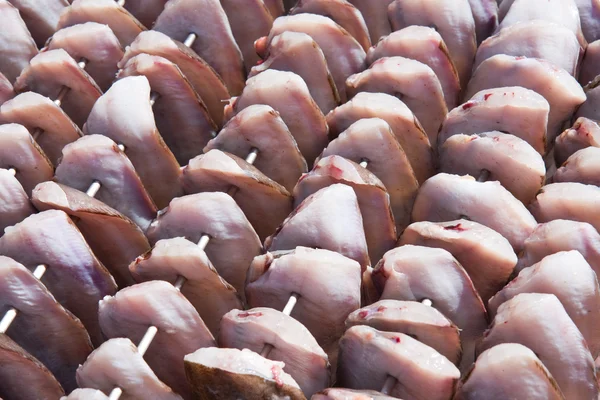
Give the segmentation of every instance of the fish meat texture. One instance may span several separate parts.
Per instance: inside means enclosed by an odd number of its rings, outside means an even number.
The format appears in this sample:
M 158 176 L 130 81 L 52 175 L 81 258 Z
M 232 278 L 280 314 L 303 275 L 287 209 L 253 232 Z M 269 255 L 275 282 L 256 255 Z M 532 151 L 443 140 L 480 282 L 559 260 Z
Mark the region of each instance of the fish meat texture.
M 521 293 L 545 293 L 554 294 L 558 298 L 586 341 L 591 353 L 595 359 L 600 351 L 600 332 L 597 326 L 600 312 L 600 291 L 594 270 L 577 250 L 558 252 L 547 256 L 537 263 L 520 271 L 517 277 L 492 297 L 489 303 L 489 308 L 492 315 L 496 314 L 499 306 L 517 295 Z
M 0 0 L 0 18 L 3 22 L 3 28 L 0 33 L 0 52 L 3 56 L 0 60 L 0 72 L 13 84 L 22 71 L 27 67 L 30 60 L 38 53 L 38 49 L 27 27 L 20 14 L 18 9 L 9 2 L 5 0 Z
M 207 153 L 214 148 L 229 153 L 244 159 L 254 149 L 258 149 L 259 155 L 253 165 L 268 177 L 281 185 L 291 192 L 300 176 L 307 171 L 307 164 L 299 149 L 295 140 L 279 113 L 269 106 L 257 104 L 245 108 L 231 118 L 215 138 L 210 141 L 203 150 Z
M 152 27 L 157 18 L 163 10 L 168 0 L 127 0 L 123 6 L 142 24 L 146 27 Z
M 306 198 L 288 216 L 274 234 L 265 240 L 265 249 L 269 251 L 286 250 L 292 250 L 298 246 L 315 247 L 335 251 L 360 263 L 363 269 L 370 265 L 369 257 L 362 216 L 359 206 L 358 199 L 352 187 L 341 183 L 337 183 L 319 190 Z
M 330 379 L 329 372 L 329 363 L 327 355 L 319 345 L 308 329 L 295 319 L 277 310 L 258 307 L 246 311 L 238 310 L 233 310 L 223 316 L 218 342 L 223 347 L 230 348 L 249 349 L 259 354 L 265 345 L 271 345 L 272 348 L 266 358 L 284 363 L 284 371 L 292 376 L 307 397 L 329 386 Z
M 306 198 L 323 188 L 334 184 L 341 183 L 352 187 L 356 195 L 363 221 L 363 226 L 366 238 L 371 264 L 375 264 L 383 255 L 387 251 L 394 247 L 397 237 L 394 220 L 390 204 L 389 195 L 385 187 L 375 175 L 359 165 L 340 156 L 332 155 L 320 159 L 311 172 L 302 176 L 293 191 L 295 208 L 299 206 Z
M 370 65 L 380 58 L 399 56 L 419 61 L 429 66 L 435 73 L 441 84 L 447 107 L 450 110 L 457 106 L 461 89 L 458 73 L 449 53 L 447 46 L 442 37 L 434 28 L 423 26 L 412 25 L 392 33 L 378 41 L 367 53 L 367 63 Z
M 90 335 L 93 344 L 97 346 L 104 341 L 100 329 L 97 316 L 98 302 L 105 296 L 114 294 L 117 288 L 114 279 L 95 256 L 79 231 L 66 213 L 58 210 L 48 210 L 29 216 L 17 224 L 5 230 L 4 236 L 0 237 L 0 254 L 10 257 L 32 270 L 40 264 L 44 264 L 48 267 L 43 279 L 45 285 L 60 304 L 80 319 Z
M 26 193 L 31 194 L 32 190 L 38 183 L 51 180 L 54 174 L 54 167 L 48 158 L 24 126 L 16 124 L 4 124 L 0 126 L 0 167 L 5 169 L 14 168 L 16 172 L 15 176 L 22 186 Z
M 13 88 L 12 84 L 5 75 L 0 72 L 0 106 L 7 101 L 11 99 L 15 96 L 14 88 Z
M 0 256 L 0 315 L 4 315 L 11 307 L 18 311 L 17 317 L 11 325 L 7 332 L 18 344 L 43 363 L 54 375 L 59 381 L 64 389 L 69 392 L 77 387 L 75 379 L 75 371 L 78 365 L 84 362 L 93 349 L 89 336 L 81 322 L 61 306 L 41 282 L 25 267 L 9 257 Z
M 283 370 L 284 366 L 281 362 L 269 360 L 248 349 L 225 349 L 212 347 L 199 349 L 192 353 L 186 355 L 184 359 L 187 377 L 194 394 L 194 398 L 202 400 L 221 399 L 255 400 L 259 399 L 280 400 L 306 400 L 299 387 L 292 377 Z
M 212 192 L 219 191 L 229 193 L 233 186 L 235 191 L 232 195 L 256 230 L 260 238 L 264 239 L 276 231 L 278 227 L 293 210 L 293 197 L 285 188 L 269 178 L 252 165 L 238 157 L 215 149 L 192 159 L 187 166 L 183 168 L 182 183 L 186 193 Z M 259 157 L 264 157 L 269 155 L 259 154 Z
M 130 265 L 131 273 L 138 282 L 157 280 L 164 280 L 174 284 L 179 276 L 184 277 L 186 280 L 181 292 L 197 310 L 200 316 L 214 336 L 218 335 L 221 318 L 232 309 L 243 309 L 242 303 L 235 288 L 225 281 L 218 273 L 203 250 L 197 244 L 180 237 L 159 240 L 152 249 L 136 258 Z
M 597 122 L 584 117 L 579 117 L 575 122 L 571 128 L 567 129 L 555 139 L 554 153 L 556 165 L 560 166 L 572 155 L 579 150 L 592 146 L 593 147 L 600 147 L 600 127 Z
M 149 81 L 153 92 L 159 95 L 153 107 L 156 125 L 164 140 L 175 156 L 180 165 L 186 165 L 190 159 L 201 153 L 203 148 L 216 134 L 217 127 L 210 117 L 207 107 L 180 70 L 177 65 L 162 57 L 143 54 L 130 58 L 116 77 L 121 78 L 129 76 L 145 75 Z
M 537 226 L 531 235 L 525 242 L 524 248 L 520 255 L 515 271 L 516 273 L 520 272 L 523 268 L 529 267 L 539 262 L 545 257 L 562 251 L 577 250 L 593 268 L 598 276 L 600 273 L 600 235 L 590 223 L 567 220 L 557 219 L 546 223 L 542 223 Z
M 60 400 L 109 400 L 109 397 L 105 395 L 102 391 L 94 389 L 89 389 L 77 389 L 72 392 L 67 396 L 60 397 Z
M 181 173 L 179 165 L 173 154 L 164 142 L 156 127 L 154 115 L 150 101 L 150 86 L 147 78 L 143 76 L 123 78 L 114 83 L 111 87 L 96 103 L 86 123 L 84 130 L 86 134 L 102 134 L 125 146 L 126 154 L 135 168 L 148 192 L 159 209 L 166 207 L 171 199 L 184 194 L 179 180 Z
M 347 0 L 352 4 L 361 12 L 367 26 L 372 44 L 374 45 L 384 37 L 388 36 L 392 31 L 390 23 L 388 19 L 388 6 L 394 0 Z
M 6 228 L 19 222 L 35 212 L 34 208 L 30 201 L 28 196 L 23 187 L 16 177 L 6 169 L 0 169 L 0 233 L 3 233 Z
M 522 249 L 523 243 L 531 233 L 537 224 L 533 216 L 521 202 L 517 199 L 497 181 L 477 182 L 475 178 L 467 175 L 463 176 L 440 173 L 430 179 L 422 186 L 416 199 L 412 214 L 413 221 L 423 221 L 442 222 L 460 219 L 467 219 L 484 225 L 496 231 L 508 240 L 517 253 Z
M 366 53 L 371 46 L 371 41 L 366 23 L 362 13 L 350 2 L 345 0 L 298 0 L 296 4 L 290 11 L 290 15 L 305 13 L 322 15 L 330 18 L 344 29 L 357 40 Z
M 61 108 L 49 98 L 34 92 L 26 92 L 18 95 L 0 106 L 0 120 L 6 123 L 16 123 L 25 126 L 35 138 L 36 143 L 41 147 L 53 165 L 57 165 L 59 160 L 62 156 L 62 150 L 65 145 L 75 141 L 83 135 L 80 129 Z
M 498 6 L 496 0 L 469 0 L 470 5 L 475 24 L 476 35 L 477 43 L 478 45 L 492 34 L 495 30 L 498 24 Z
M 270 106 L 278 112 L 290 131 L 309 166 L 312 167 L 313 162 L 328 142 L 327 124 L 325 117 L 312 97 L 306 84 L 300 76 L 292 72 L 268 70 L 249 78 L 242 94 L 225 107 L 225 113 L 231 115 L 227 119 L 238 113 L 245 108 L 255 104 L 262 104 Z
M 157 377 L 185 399 L 191 398 L 191 389 L 186 381 L 183 360 L 184 356 L 202 347 L 210 347 L 215 345 L 214 338 L 190 302 L 172 284 L 162 281 L 151 281 L 137 284 L 120 290 L 116 295 L 105 297 L 99 304 L 99 319 L 102 331 L 108 338 L 125 337 L 138 344 L 149 326 L 155 326 L 158 331 L 145 358 Z
M 507 27 L 485 40 L 478 48 L 473 67 L 474 71 L 483 61 L 497 54 L 501 54 L 543 59 L 567 71 L 573 76 L 577 76 L 579 62 L 583 54 L 584 49 L 573 32 L 562 25 L 552 22 L 541 20 L 527 20 Z
M 516 136 L 496 131 L 488 132 L 470 135 L 456 134 L 447 139 L 439 150 L 439 167 L 442 172 L 460 175 L 469 175 L 477 177 L 484 171 L 489 171 L 488 181 L 498 181 L 519 200 L 527 205 L 533 200 L 545 182 L 546 169 L 542 156 L 528 143 Z
M 469 0 L 437 0 L 424 2 L 420 0 L 396 0 L 388 7 L 388 14 L 393 32 L 412 25 L 432 26 L 438 31 L 446 44 L 451 58 L 456 68 L 462 86 L 464 87 L 471 76 L 472 66 L 477 47 L 476 34 L 476 27 Z
M 46 0 L 42 1 L 36 0 L 10 0 L 13 6 L 17 8 L 31 35 L 34 39 L 38 47 L 42 48 L 48 39 L 57 31 L 57 27 L 60 15 L 64 8 L 70 5 L 68 0 Z
M 434 173 L 434 156 L 427 135 L 409 107 L 396 97 L 383 93 L 376 93 L 360 92 L 348 102 L 336 108 L 327 115 L 327 122 L 330 132 L 330 136 L 334 138 L 347 129 L 356 121 L 363 118 L 380 118 L 386 121 L 398 140 L 409 160 L 416 177 L 421 184 Z
M 226 84 L 229 91 L 233 96 L 239 95 L 244 87 L 245 75 L 242 53 L 235 40 L 229 21 L 220 1 L 216 0 L 174 0 L 166 3 L 165 8 L 156 21 L 153 29 L 163 33 L 176 40 L 183 42 L 191 32 L 198 35 L 191 48 L 217 72 Z
M 534 20 L 541 20 L 558 23 L 566 27 L 576 35 L 582 47 L 585 47 L 586 41 L 582 32 L 580 16 L 577 6 L 578 0 L 510 0 L 500 6 L 500 13 L 501 19 L 496 31 L 497 32 L 514 25 L 520 22 Z
M 584 103 L 578 108 L 573 119 L 581 117 L 585 117 L 596 121 L 600 121 L 600 85 L 600 80 L 593 80 L 590 84 L 586 86 L 585 93 L 586 99 Z
M 32 91 L 55 100 L 64 87 L 68 87 L 68 92 L 60 104 L 68 116 L 81 128 L 86 121 L 94 104 L 103 93 L 88 73 L 63 49 L 55 49 L 42 52 L 32 58 L 29 64 L 22 72 L 15 84 L 15 89 L 17 93 Z
M 448 111 L 445 102 L 441 84 L 434 71 L 428 66 L 418 61 L 402 57 L 397 56 L 381 58 L 374 62 L 367 70 L 349 77 L 346 81 L 346 88 L 349 98 L 360 92 L 386 93 L 398 98 L 406 104 L 421 124 L 428 137 L 431 146 L 435 148 L 439 129 Z
M 486 399 L 497 400 L 511 398 L 521 398 L 535 400 L 565 400 L 564 396 L 558 387 L 558 385 L 548 370 L 533 351 L 523 345 L 515 343 L 503 343 L 490 348 L 482 353 L 470 371 L 459 384 L 454 399 L 459 400 L 479 400 L 483 394 Z
M 161 210 L 146 233 L 153 246 L 161 239 L 166 239 L 176 237 L 183 237 L 197 244 L 203 234 L 210 236 L 210 241 L 205 250 L 206 254 L 222 277 L 235 288 L 243 296 L 246 278 L 246 272 L 254 257 L 262 253 L 262 247 L 259 238 L 254 229 L 240 208 L 230 195 L 219 192 L 207 192 L 179 197 L 172 200 L 168 208 Z
M 248 76 L 252 77 L 270 69 L 293 72 L 298 75 L 305 81 L 311 95 L 323 113 L 327 113 L 339 105 L 340 100 L 338 91 L 328 66 L 324 53 L 311 36 L 300 32 L 285 31 L 279 35 L 274 36 L 266 50 L 265 57 L 262 63 L 253 67 Z
M 582 32 L 587 42 L 592 42 L 600 39 L 600 24 L 598 21 L 598 17 L 600 13 L 600 3 L 595 0 L 574 0 L 578 8 L 581 24 Z
M 163 57 L 177 65 L 204 102 L 213 121 L 221 128 L 223 121 L 223 101 L 228 100 L 230 95 L 222 79 L 209 64 L 201 58 L 192 50 L 183 44 L 158 31 L 145 31 L 140 33 L 132 43 L 126 49 L 125 54 L 118 66 L 122 69 L 130 59 L 142 53 Z
M 455 365 L 459 364 L 462 352 L 458 327 L 435 308 L 415 301 L 381 300 L 370 305 L 354 311 L 348 317 L 346 324 L 347 328 L 358 325 L 367 325 L 380 331 L 403 333 L 433 348 Z
M 23 400 L 39 400 L 41 395 L 48 399 L 56 399 L 65 394 L 63 389 L 59 383 L 49 370 L 38 360 L 29 354 L 5 334 L 0 334 L 0 358 L 2 362 L 0 365 L 0 396 L 6 399 Z M 23 385 L 23 378 L 27 377 L 27 384 Z
M 77 370 L 77 381 L 80 387 L 91 388 L 101 390 L 106 393 L 110 393 L 113 388 L 118 387 L 122 390 L 122 398 L 131 400 L 143 398 L 150 398 L 160 400 L 182 400 L 181 396 L 175 393 L 159 379 L 148 365 L 134 344 L 128 338 L 115 338 L 107 341 L 97 348 Z
M 594 185 L 599 185 L 598 173 L 600 172 L 600 165 L 597 158 L 600 154 L 600 148 L 594 147 L 588 147 L 577 151 L 572 155 L 571 155 L 555 173 L 552 179 L 553 182 L 576 182 Z
M 141 181 L 132 163 L 114 141 L 104 135 L 87 135 L 64 147 L 60 164 L 56 168 L 55 177 L 56 181 L 63 184 L 84 192 L 88 190 L 93 181 L 97 181 L 102 185 L 95 197 L 106 204 L 122 213 L 133 221 L 144 231 L 146 230 L 156 215 L 157 209 Z
M 338 340 L 345 331 L 345 321 L 349 314 L 360 307 L 361 291 L 361 268 L 357 262 L 333 251 L 297 247 L 293 251 L 268 253 L 256 257 L 249 267 L 246 292 L 249 307 L 271 307 L 278 310 L 283 310 L 293 292 L 298 295 L 298 300 L 291 316 L 304 325 L 316 339 L 318 343 L 329 355 L 330 362 L 335 366 L 335 358 L 331 356 L 336 350 Z
M 529 207 L 531 212 L 540 223 L 547 222 L 557 219 L 565 219 L 583 222 L 587 222 L 594 226 L 597 230 L 600 229 L 600 214 L 596 212 L 598 204 L 600 204 L 600 188 L 596 186 L 573 182 L 561 182 L 546 185 L 542 188 L 536 199 Z
M 61 210 L 69 215 L 86 240 L 92 250 L 105 267 L 109 270 L 119 287 L 129 286 L 135 282 L 129 271 L 128 266 L 137 256 L 150 250 L 150 245 L 142 230 L 131 220 L 116 210 L 76 189 L 53 182 L 44 182 L 35 187 L 32 196 L 32 202 L 37 209 L 41 211 L 52 209 Z
M 528 293 L 522 293 L 514 297 L 500 306 L 496 315 L 479 348 L 480 353 L 501 343 L 514 343 L 524 345 L 533 351 L 556 380 L 566 399 L 596 399 L 598 395 L 598 387 L 594 365 L 594 361 L 583 337 L 556 296 L 552 294 Z
M 372 390 L 358 390 L 338 388 L 328 388 L 314 395 L 310 400 L 393 400 L 394 398 Z
M 344 29 L 330 18 L 315 14 L 298 14 L 276 18 L 266 43 L 271 42 L 275 36 L 279 35 L 286 31 L 306 33 L 311 36 L 323 51 L 336 86 L 342 103 L 347 101 L 345 86 L 345 81 L 350 75 L 360 72 L 366 68 L 366 54 L 359 42 L 355 39 Z
M 118 39 L 109 26 L 93 22 L 84 23 L 64 28 L 56 32 L 46 44 L 43 51 L 52 50 L 61 48 L 68 52 L 75 60 L 85 59 L 87 61 L 85 69 L 103 91 L 108 90 L 114 80 L 118 70 L 117 63 L 123 58 L 124 52 Z
M 398 380 L 388 393 L 392 396 L 409 400 L 441 400 L 450 399 L 454 391 L 454 387 L 460 376 L 459 369 L 447 359 L 432 348 L 402 333 L 392 332 L 382 332 L 368 326 L 361 325 L 349 328 L 340 341 L 340 351 L 337 384 L 353 389 L 366 389 L 377 390 L 383 387 L 388 375 Z
M 477 222 L 462 219 L 453 221 L 436 223 L 426 221 L 413 223 L 405 230 L 399 240 L 399 245 L 405 245 L 410 244 L 444 249 L 451 253 L 467 272 L 482 299 L 484 304 L 507 283 L 517 263 L 517 257 L 508 240 L 497 232 Z M 524 242 L 527 247 L 529 238 Z
M 465 103 L 449 112 L 438 134 L 438 146 L 442 145 L 450 136 L 458 134 L 475 134 L 496 130 L 512 134 L 524 140 L 543 156 L 551 142 L 546 137 L 550 105 L 544 97 L 534 91 L 518 86 L 494 88 L 480 91 L 475 94 Z
M 372 277 L 375 286 L 381 295 L 381 299 L 388 299 L 420 302 L 424 299 L 429 299 L 434 307 L 453 322 L 461 331 L 462 354 L 461 371 L 470 366 L 474 359 L 474 352 L 476 341 L 480 339 L 487 326 L 487 313 L 480 297 L 467 273 L 457 260 L 447 251 L 443 249 L 409 245 L 405 245 L 389 251 L 373 270 Z
M 386 121 L 378 118 L 363 118 L 353 123 L 328 145 L 321 156 L 339 155 L 357 163 L 368 160 L 368 170 L 377 176 L 384 185 L 390 197 L 390 204 L 394 217 L 397 232 L 401 232 L 410 222 L 410 215 L 419 186 L 419 184 L 405 152 L 394 133 Z
M 585 51 L 585 53 L 581 62 L 578 80 L 583 87 L 593 81 L 596 76 L 600 75 L 600 39 L 593 42 L 589 43 Z
M 567 71 L 563 70 L 544 60 L 531 58 L 509 56 L 500 54 L 486 59 L 475 71 L 466 91 L 465 98 L 470 98 L 477 92 L 495 87 L 512 86 L 521 86 L 535 91 L 544 97 L 550 105 L 550 110 L 548 118 L 547 140 L 550 144 L 562 130 L 562 125 L 564 121 L 569 119 L 577 107 L 586 100 L 585 94 L 577 81 Z
M 64 9 L 59 19 L 58 28 L 59 29 L 88 22 L 94 22 L 109 26 L 119 40 L 123 48 L 129 45 L 135 39 L 138 34 L 146 29 L 139 21 L 124 8 L 119 5 L 117 1 L 111 0 L 73 0 L 70 6 Z
M 231 28 L 234 37 L 242 53 L 246 72 L 249 72 L 251 68 L 259 62 L 260 58 L 256 52 L 254 46 L 254 42 L 260 38 L 268 35 L 273 23 L 274 17 L 263 0 L 221 0 L 220 2 L 225 12 Z

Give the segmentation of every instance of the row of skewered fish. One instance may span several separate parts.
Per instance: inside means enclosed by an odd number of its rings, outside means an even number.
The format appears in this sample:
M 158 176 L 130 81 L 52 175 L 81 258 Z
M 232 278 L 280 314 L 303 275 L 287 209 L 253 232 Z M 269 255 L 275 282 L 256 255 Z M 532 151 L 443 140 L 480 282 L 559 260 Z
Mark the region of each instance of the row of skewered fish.
M 600 138 L 599 115 L 600 4 L 590 0 L 315 0 L 125 0 L 0 0 L 0 233 L 0 397 L 6 399 L 229 399 L 597 399 L 600 393 L 594 360 L 600 356 L 600 292 L 596 275 L 600 270 Z

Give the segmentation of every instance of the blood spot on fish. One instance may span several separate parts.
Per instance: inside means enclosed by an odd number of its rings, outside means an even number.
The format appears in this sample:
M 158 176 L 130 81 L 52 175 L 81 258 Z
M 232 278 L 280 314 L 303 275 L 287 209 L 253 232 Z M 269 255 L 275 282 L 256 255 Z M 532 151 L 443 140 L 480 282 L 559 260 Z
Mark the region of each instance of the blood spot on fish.
M 490 97 L 494 94 L 493 93 L 489 93 L 484 95 L 484 100 L 486 100 L 486 102 L 489 98 Z
M 459 224 L 447 226 L 444 227 L 445 230 L 452 230 L 461 231 L 465 231 L 468 229 L 463 228 L 461 223 L 459 223 Z
M 516 60 L 522 60 L 526 58 L 527 57 L 521 56 L 517 56 L 513 58 Z
M 499 136 L 495 136 L 491 139 L 493 139 L 493 141 L 498 142 L 500 141 L 500 137 Z
M 386 307 L 384 306 L 380 306 L 375 310 L 378 312 L 382 312 L 386 310 Z
M 462 105 L 462 109 L 465 110 L 472 108 L 474 105 L 475 107 L 475 102 L 470 101 Z
M 272 375 L 273 373 L 273 378 L 277 385 L 277 386 L 281 387 L 283 386 L 283 382 L 281 378 L 280 371 L 281 373 L 280 368 L 277 367 L 279 366 L 272 366 L 271 369 Z
M 264 64 L 264 60 L 260 59 L 259 59 L 256 63 L 257 66 L 262 64 L 263 62 Z
M 365 310 L 358 312 L 358 317 L 362 319 L 364 319 L 368 316 L 369 312 Z
M 391 338 L 392 341 L 396 343 L 400 343 L 401 341 L 400 337 L 399 336 L 395 336 Z
M 249 312 L 242 312 L 238 314 L 239 319 L 240 318 L 255 317 L 259 317 L 263 316 L 263 313 L 261 312 L 253 312 L 247 311 Z

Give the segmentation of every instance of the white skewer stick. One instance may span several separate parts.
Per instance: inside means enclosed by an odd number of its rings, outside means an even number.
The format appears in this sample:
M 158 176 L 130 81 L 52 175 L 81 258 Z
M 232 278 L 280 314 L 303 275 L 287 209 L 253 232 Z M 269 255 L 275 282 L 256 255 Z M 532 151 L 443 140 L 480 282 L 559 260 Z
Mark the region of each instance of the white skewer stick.
M 142 356 L 146 353 L 154 338 L 158 332 L 158 328 L 154 326 L 150 326 L 145 333 L 138 346 L 138 351 Z M 204 233 L 200 238 L 200 239 L 197 245 L 202 251 L 206 248 L 210 241 L 210 236 Z M 111 392 L 109 396 L 109 400 L 119 400 L 123 392 L 121 388 L 115 387 Z M 259 150 L 253 147 L 246 158 L 246 162 L 253 164 L 257 157 Z M 182 276 L 178 276 L 174 285 L 177 290 L 181 290 L 186 281 L 186 278 Z M 286 309 L 289 308 L 288 315 L 292 310 L 296 302 L 297 298 L 296 296 L 292 304 L 290 305 L 295 295 L 294 293 L 286 305 Z M 228 192 L 232 197 L 237 191 L 237 187 L 233 186 Z M 232 194 L 232 189 L 235 189 Z
M 301 295 L 295 294 L 297 293 L 292 293 L 289 299 L 282 312 L 284 314 L 289 316 L 295 307 L 300 296 Z M 260 353 L 261 356 L 267 358 L 271 351 L 273 350 L 274 346 L 268 343 L 266 343 Z
M 380 392 L 385 395 L 389 395 L 389 394 L 397 382 L 396 378 L 390 375 L 389 375 L 384 383 L 384 384 Z M 421 301 L 422 305 L 423 304 L 430 307 L 432 306 L 432 302 L 430 299 L 426 298 Z
M 18 314 L 18 311 L 14 308 L 10 308 L 5 314 L 0 323 L 0 333 L 4 333 L 8 330 Z M 65 97 L 71 89 L 67 86 L 62 86 L 54 102 L 60 108 Z M 33 275 L 40 281 L 47 269 L 46 264 L 39 264 L 33 272 Z M 32 132 L 32 137 L 36 140 L 44 132 L 39 127 Z M 78 62 L 78 66 L 83 69 L 86 67 L 88 61 L 86 59 L 82 59 Z M 17 172 L 15 168 L 9 168 L 9 172 L 15 177 Z
M 293 292 L 282 312 L 284 314 L 289 316 L 293 310 L 300 296 Z M 260 353 L 261 356 L 267 358 L 273 348 L 273 345 L 266 343 Z M 368 160 L 363 158 L 360 162 L 360 166 L 367 169 L 368 164 Z
M 154 338 L 158 332 L 158 328 L 154 326 L 150 326 L 143 337 L 138 346 L 138 351 L 142 356 L 146 353 Z M 245 160 L 250 164 L 254 164 L 258 155 L 259 150 L 253 147 Z M 210 236 L 204 233 L 200 238 L 198 245 L 200 249 L 204 250 L 210 242 Z M 109 400 L 119 400 L 123 392 L 121 388 L 115 387 L 111 392 L 109 396 Z M 191 47 L 197 38 L 196 33 L 190 33 L 184 42 L 184 46 Z M 178 276 L 174 285 L 177 290 L 181 290 L 186 281 L 185 277 L 181 276 Z M 237 192 L 238 188 L 233 186 L 228 192 L 232 197 Z M 152 106 L 157 98 L 153 97 L 150 99 Z
M 54 102 L 58 107 L 61 107 L 63 101 L 65 96 L 70 92 L 70 88 L 64 85 L 59 92 Z M 40 128 L 36 128 L 32 133 L 33 139 L 37 141 L 40 135 L 43 134 L 43 130 Z M 82 58 L 78 63 L 78 65 L 81 69 L 85 69 L 89 60 Z
M 5 314 L 0 323 L 0 333 L 5 334 L 7 331 L 18 314 L 18 311 L 14 308 L 10 308 Z M 33 272 L 33 275 L 40 281 L 47 269 L 46 265 L 40 263 Z

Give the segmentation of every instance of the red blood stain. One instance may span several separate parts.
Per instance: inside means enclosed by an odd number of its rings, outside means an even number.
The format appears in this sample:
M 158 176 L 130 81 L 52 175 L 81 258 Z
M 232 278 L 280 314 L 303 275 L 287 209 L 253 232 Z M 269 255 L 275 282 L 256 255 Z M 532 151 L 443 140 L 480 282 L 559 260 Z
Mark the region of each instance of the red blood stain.
M 400 337 L 399 336 L 395 336 L 390 339 L 396 343 L 400 343 L 401 341 Z
M 358 313 L 358 317 L 362 319 L 366 318 L 368 316 L 369 312 L 364 310 Z
M 460 222 L 459 224 L 447 226 L 444 227 L 445 230 L 451 230 L 462 231 L 466 231 L 466 229 L 462 227 L 462 225 Z
M 376 311 L 378 312 L 382 312 L 386 310 L 386 307 L 384 306 L 379 306 Z
M 468 102 L 462 105 L 462 109 L 465 110 L 466 110 L 473 107 L 475 104 L 476 103 L 469 101 L 471 102 Z
M 246 318 L 251 316 L 256 317 L 260 317 L 264 314 L 261 312 L 243 312 L 238 314 L 238 317 L 242 318 Z
M 484 100 L 488 100 L 490 96 L 491 97 L 493 94 L 494 93 L 489 93 L 484 95 Z

